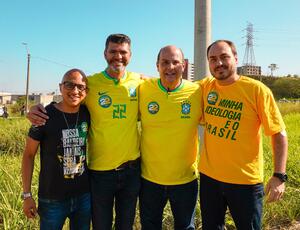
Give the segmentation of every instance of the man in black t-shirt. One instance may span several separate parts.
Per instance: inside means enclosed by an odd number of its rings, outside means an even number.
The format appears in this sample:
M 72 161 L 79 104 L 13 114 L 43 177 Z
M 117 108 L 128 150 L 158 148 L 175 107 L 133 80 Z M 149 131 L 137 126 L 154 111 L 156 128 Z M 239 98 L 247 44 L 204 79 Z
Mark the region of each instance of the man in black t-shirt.
M 37 127 L 32 126 L 29 131 L 23 156 L 22 167 L 23 192 L 22 197 L 24 201 L 23 206 L 24 214 L 29 218 L 35 218 L 37 211 L 40 217 L 40 229 L 62 229 L 66 218 L 70 218 L 70 229 L 90 230 L 91 206 L 86 158 L 86 143 L 88 128 L 90 124 L 90 117 L 88 111 L 85 106 L 79 105 L 85 97 L 87 92 L 86 84 L 87 80 L 85 75 L 80 69 L 72 69 L 65 74 L 60 85 L 60 90 L 62 94 L 63 100 L 56 104 L 51 104 L 46 107 L 47 112 L 50 116 L 45 125 Z M 34 200 L 31 193 L 31 184 L 34 162 L 34 158 L 37 152 L 38 146 L 40 146 L 40 166 L 38 197 L 38 211 Z

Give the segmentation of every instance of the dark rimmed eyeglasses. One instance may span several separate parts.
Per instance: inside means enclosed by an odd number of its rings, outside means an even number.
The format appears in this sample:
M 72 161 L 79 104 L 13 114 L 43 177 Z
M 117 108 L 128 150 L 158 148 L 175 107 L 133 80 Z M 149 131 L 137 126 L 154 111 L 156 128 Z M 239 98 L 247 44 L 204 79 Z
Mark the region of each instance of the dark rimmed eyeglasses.
M 69 81 L 66 81 L 62 83 L 65 89 L 70 90 L 74 90 L 76 86 L 78 90 L 79 91 L 81 92 L 86 90 L 87 89 L 86 85 L 81 84 L 77 84 Z

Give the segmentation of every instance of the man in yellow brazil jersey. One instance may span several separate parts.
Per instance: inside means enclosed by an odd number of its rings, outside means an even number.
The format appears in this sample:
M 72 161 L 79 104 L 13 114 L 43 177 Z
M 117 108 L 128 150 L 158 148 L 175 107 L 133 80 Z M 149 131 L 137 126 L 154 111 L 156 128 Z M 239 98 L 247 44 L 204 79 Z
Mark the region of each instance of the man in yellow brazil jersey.
M 266 185 L 265 193 L 269 202 L 279 200 L 285 189 L 284 183 L 287 179 L 286 171 L 287 149 L 287 140 L 284 123 L 270 89 L 260 82 L 247 77 L 238 75 L 236 71 L 237 61 L 237 53 L 234 44 L 227 40 L 218 40 L 210 45 L 207 50 L 207 56 L 212 77 L 208 77 L 200 81 L 203 97 L 204 108 L 203 118 L 205 123 L 204 140 L 204 147 L 201 152 L 199 168 L 200 174 L 200 201 L 203 230 L 224 229 L 224 215 L 228 206 L 237 229 L 261 229 L 262 204 L 264 192 L 263 187 L 263 151 L 261 139 L 261 130 L 262 126 L 266 135 L 271 136 L 272 141 L 274 164 L 274 173 Z
M 195 229 L 194 224 L 194 217 L 198 191 L 197 175 L 198 177 L 196 159 L 198 151 L 198 124 L 200 120 L 201 112 L 201 93 L 199 85 L 193 83 L 182 79 L 182 74 L 185 67 L 182 50 L 174 46 L 166 46 L 160 50 L 157 60 L 157 68 L 161 77 L 149 79 L 140 85 L 139 92 L 139 105 L 141 120 L 142 131 L 141 142 L 141 159 L 142 177 L 140 197 L 139 199 L 140 207 L 141 222 L 143 230 L 157 230 L 162 229 L 162 224 L 163 210 L 168 200 L 170 203 L 174 219 L 174 229 Z
M 131 229 L 134 221 L 137 198 L 139 193 L 140 185 L 140 158 L 137 126 L 138 104 L 138 96 L 136 88 L 140 83 L 140 74 L 125 71 L 131 57 L 131 41 L 128 36 L 121 34 L 112 34 L 107 38 L 105 46 L 104 56 L 107 62 L 107 68 L 103 71 L 88 77 L 88 84 L 89 92 L 84 102 L 90 112 L 91 120 L 91 126 L 89 131 L 88 144 L 88 164 L 91 188 L 92 200 L 92 217 L 93 229 L 100 230 L 107 230 L 112 229 L 113 215 L 113 207 L 115 207 L 115 229 L 127 230 Z M 27 117 L 35 124 L 41 124 L 47 116 L 41 112 L 38 111 L 40 107 L 34 106 Z

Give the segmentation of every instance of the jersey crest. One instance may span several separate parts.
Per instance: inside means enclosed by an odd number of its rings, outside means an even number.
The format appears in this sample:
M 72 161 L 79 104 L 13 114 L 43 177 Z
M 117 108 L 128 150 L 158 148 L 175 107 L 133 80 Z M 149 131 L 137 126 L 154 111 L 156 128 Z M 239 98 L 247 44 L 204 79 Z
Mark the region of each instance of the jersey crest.
M 217 92 L 212 91 L 211 93 L 210 91 L 207 97 L 207 100 L 208 104 L 213 105 L 215 105 L 218 100 L 218 96 Z
M 181 104 L 181 113 L 185 115 L 189 114 L 191 109 L 191 103 L 188 101 L 183 101 Z
M 152 114 L 156 114 L 159 110 L 159 104 L 157 102 L 153 101 L 154 102 L 150 102 L 148 105 L 148 112 Z
M 102 108 L 106 108 L 110 107 L 111 103 L 112 105 L 112 100 L 110 96 L 106 95 L 101 95 L 98 101 L 99 104 Z

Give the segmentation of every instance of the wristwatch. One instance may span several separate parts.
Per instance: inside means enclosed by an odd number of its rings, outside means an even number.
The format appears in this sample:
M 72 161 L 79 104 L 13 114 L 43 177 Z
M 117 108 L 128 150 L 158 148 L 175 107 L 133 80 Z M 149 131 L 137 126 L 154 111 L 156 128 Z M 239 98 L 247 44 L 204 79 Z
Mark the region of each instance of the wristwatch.
M 288 177 L 286 173 L 273 173 L 273 176 L 277 178 L 282 182 L 286 182 L 288 179 Z
M 21 199 L 24 200 L 25 200 L 32 197 L 32 196 L 31 192 L 23 192 L 21 195 Z

